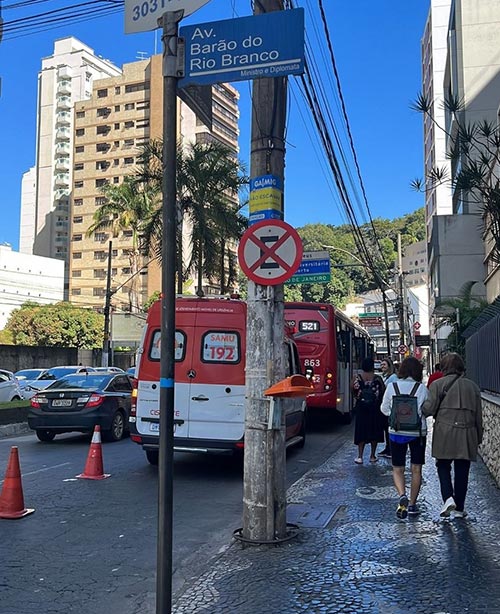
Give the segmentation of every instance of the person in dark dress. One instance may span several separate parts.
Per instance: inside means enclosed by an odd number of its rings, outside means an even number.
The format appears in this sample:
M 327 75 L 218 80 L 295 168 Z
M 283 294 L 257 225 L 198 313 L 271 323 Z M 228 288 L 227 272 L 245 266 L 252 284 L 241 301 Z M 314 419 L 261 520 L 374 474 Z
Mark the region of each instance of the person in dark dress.
M 370 462 L 373 463 L 377 462 L 376 452 L 377 444 L 384 442 L 384 434 L 382 416 L 380 412 L 380 407 L 385 389 L 382 378 L 374 374 L 374 362 L 372 358 L 363 359 L 361 372 L 355 376 L 352 387 L 355 401 L 355 425 L 354 444 L 358 446 L 358 455 L 355 459 L 355 464 L 363 464 L 363 456 L 366 443 L 370 443 L 371 447 Z

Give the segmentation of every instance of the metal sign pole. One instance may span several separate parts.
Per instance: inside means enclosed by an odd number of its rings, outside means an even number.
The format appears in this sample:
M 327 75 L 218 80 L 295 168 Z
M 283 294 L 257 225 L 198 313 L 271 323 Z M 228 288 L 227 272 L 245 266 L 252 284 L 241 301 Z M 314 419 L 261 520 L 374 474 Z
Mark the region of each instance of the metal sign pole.
M 159 21 L 163 31 L 163 163 L 163 180 L 162 184 L 163 198 L 162 218 L 163 222 L 162 249 L 162 303 L 160 359 L 160 417 L 158 491 L 158 538 L 157 553 L 156 614 L 170 614 L 172 603 L 172 567 L 173 501 L 173 439 L 174 433 L 175 307 L 176 241 L 176 193 L 177 89 L 177 58 L 178 24 L 185 13 L 181 10 L 163 14 Z

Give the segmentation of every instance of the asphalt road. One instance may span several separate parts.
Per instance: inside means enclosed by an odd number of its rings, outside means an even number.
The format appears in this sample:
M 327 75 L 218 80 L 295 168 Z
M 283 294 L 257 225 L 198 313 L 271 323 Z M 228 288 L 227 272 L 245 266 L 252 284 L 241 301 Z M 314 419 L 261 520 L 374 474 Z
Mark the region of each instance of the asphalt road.
M 0 520 L 0 614 L 88 614 L 119 614 L 154 611 L 156 558 L 156 541 L 157 469 L 148 464 L 140 447 L 128 440 L 103 445 L 104 468 L 112 477 L 103 481 L 76 480 L 75 476 L 83 471 L 89 447 L 89 439 L 79 435 L 59 435 L 52 444 L 42 444 L 30 435 L 0 439 L 0 480 L 4 474 L 11 446 L 19 446 L 25 505 L 36 509 L 34 514 L 16 521 Z M 215 554 L 230 543 L 233 530 L 241 525 L 242 501 L 242 464 L 228 455 L 175 454 L 174 509 L 173 589 L 175 593 L 191 575 L 196 575 Z M 324 462 L 350 435 L 350 428 L 314 419 L 309 422 L 308 439 L 305 448 L 289 450 L 287 460 L 287 477 L 289 486 L 310 469 Z

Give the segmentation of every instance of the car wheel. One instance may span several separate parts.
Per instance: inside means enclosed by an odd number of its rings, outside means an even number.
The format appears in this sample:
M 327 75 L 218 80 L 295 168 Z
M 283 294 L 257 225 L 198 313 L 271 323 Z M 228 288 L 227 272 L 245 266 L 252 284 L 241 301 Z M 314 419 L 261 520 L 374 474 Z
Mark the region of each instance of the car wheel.
M 159 462 L 159 452 L 155 450 L 146 450 L 146 457 L 149 463 L 155 466 L 157 466 Z
M 111 423 L 110 429 L 104 433 L 105 439 L 108 441 L 118 441 L 122 439 L 124 435 L 125 429 L 125 423 L 124 416 L 121 411 L 117 411 L 113 416 Z
M 39 440 L 43 442 L 52 442 L 55 437 L 55 432 L 48 430 L 37 429 L 36 431 L 36 435 Z
M 22 398 L 17 395 L 16 395 L 11 399 L 11 401 L 15 401 L 22 400 L 20 399 Z

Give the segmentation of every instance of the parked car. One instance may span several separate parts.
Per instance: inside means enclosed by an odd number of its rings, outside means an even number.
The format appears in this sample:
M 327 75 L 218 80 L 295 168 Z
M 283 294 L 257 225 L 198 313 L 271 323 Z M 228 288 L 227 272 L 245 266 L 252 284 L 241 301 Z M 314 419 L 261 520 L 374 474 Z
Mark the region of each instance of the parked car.
M 136 366 L 135 366 L 128 368 L 126 371 L 126 373 L 133 377 L 135 377 L 136 370 Z
M 110 441 L 120 440 L 128 429 L 131 402 L 132 384 L 130 377 L 125 374 L 94 372 L 68 374 L 52 383 L 44 390 L 37 393 L 31 400 L 31 407 L 28 414 L 28 426 L 35 431 L 39 441 L 52 441 L 56 434 L 75 431 L 80 432 L 92 432 L 97 424 L 101 426 L 103 438 Z
M 29 399 L 39 391 L 44 389 L 51 385 L 54 381 L 59 379 L 66 375 L 74 373 L 95 372 L 95 368 L 88 366 L 78 365 L 76 366 L 58 366 L 43 370 L 42 374 L 35 380 L 27 382 L 21 388 L 23 398 Z
M 29 387 L 40 378 L 43 373 L 44 373 L 45 369 L 41 368 L 33 368 L 29 369 L 25 369 L 17 371 L 14 375 L 18 381 L 21 392 L 23 398 L 29 398 L 24 396 L 25 389 Z
M 12 372 L 6 370 L 0 369 L 0 402 L 9 402 L 15 400 L 20 400 L 22 397 L 21 392 L 18 381 L 15 376 Z
M 109 372 L 120 373 L 124 373 L 126 372 L 122 369 L 118 367 L 112 366 L 108 366 L 110 367 L 94 367 L 95 372 Z

